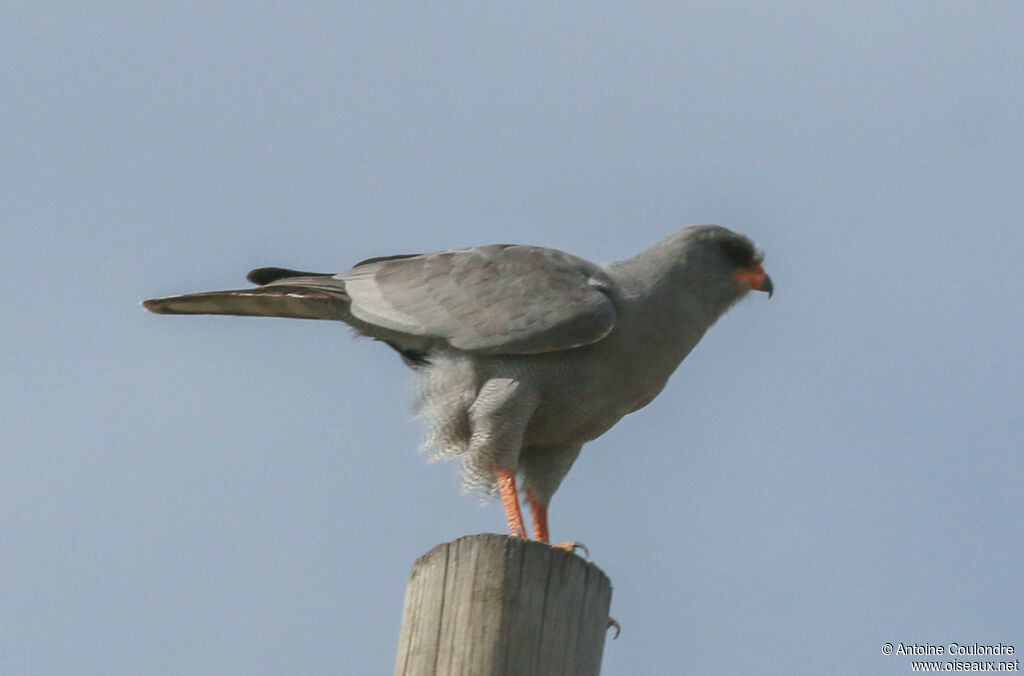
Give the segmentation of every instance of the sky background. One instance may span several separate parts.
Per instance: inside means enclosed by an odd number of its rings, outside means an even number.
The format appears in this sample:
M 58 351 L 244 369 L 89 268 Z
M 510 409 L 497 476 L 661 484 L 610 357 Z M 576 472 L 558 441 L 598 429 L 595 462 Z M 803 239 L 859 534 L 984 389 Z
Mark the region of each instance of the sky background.
M 851 3 L 445 3 L 335 2 L 5 3 L 0 24 L 0 364 L 0 674 L 385 674 L 392 670 L 407 576 L 414 560 L 439 542 L 505 528 L 501 506 L 459 493 L 454 465 L 426 464 L 416 451 L 422 432 L 409 415 L 411 374 L 390 350 L 325 321 L 150 316 L 137 303 L 152 296 L 241 286 L 249 268 L 270 265 L 337 272 L 371 256 L 501 242 L 546 245 L 601 262 L 631 256 L 688 223 L 719 223 L 748 234 L 764 249 L 777 294 L 747 298 L 714 327 L 654 402 L 587 446 L 552 504 L 552 536 L 585 542 L 614 585 L 612 613 L 624 630 L 605 650 L 603 674 L 903 674 L 911 659 L 881 654 L 883 642 L 1011 644 L 1024 652 L 1024 453 L 1024 302 L 1024 4 L 1017 2 L 886 2 Z

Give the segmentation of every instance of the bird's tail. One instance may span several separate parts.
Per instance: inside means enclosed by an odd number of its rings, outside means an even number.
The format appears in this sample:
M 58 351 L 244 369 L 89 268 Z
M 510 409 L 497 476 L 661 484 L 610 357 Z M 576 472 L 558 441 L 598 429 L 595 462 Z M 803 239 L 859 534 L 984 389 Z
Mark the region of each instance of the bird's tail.
M 344 289 L 344 282 L 331 275 L 296 271 L 279 268 L 260 268 L 249 273 L 247 280 L 260 285 L 256 288 L 205 292 L 145 300 L 141 304 L 149 311 L 160 314 L 208 314 L 279 317 L 331 320 L 344 320 L 348 315 L 349 298 Z

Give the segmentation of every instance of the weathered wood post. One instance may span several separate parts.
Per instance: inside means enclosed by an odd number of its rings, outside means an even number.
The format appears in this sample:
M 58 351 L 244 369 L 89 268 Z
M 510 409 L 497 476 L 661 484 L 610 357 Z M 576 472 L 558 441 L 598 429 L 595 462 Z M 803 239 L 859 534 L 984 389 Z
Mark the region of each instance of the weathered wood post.
M 395 671 L 395 676 L 514 676 L 599 675 L 611 596 L 610 580 L 598 567 L 576 555 L 536 542 L 491 533 L 463 537 L 437 546 L 415 562 L 407 589 Z

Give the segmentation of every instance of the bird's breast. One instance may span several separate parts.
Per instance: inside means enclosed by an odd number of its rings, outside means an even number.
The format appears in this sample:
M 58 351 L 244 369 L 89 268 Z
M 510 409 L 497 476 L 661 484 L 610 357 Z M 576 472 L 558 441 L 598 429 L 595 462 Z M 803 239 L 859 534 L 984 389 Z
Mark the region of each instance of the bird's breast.
M 663 373 L 664 369 L 650 369 L 648 365 L 638 364 L 635 356 L 614 356 L 595 349 L 592 354 L 579 354 L 546 372 L 539 402 L 526 430 L 526 445 L 546 445 L 581 444 L 601 436 L 624 416 L 650 403 L 663 388 L 670 371 Z

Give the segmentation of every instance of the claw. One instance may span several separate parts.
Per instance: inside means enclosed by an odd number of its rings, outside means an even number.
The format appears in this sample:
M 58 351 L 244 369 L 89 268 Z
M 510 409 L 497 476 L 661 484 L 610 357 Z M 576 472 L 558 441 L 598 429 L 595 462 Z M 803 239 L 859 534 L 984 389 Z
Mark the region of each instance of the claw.
M 621 632 L 621 626 L 614 618 L 609 618 L 608 624 L 608 628 L 614 627 L 616 631 L 615 635 L 614 635 L 612 641 L 618 638 Z
M 582 550 L 586 559 L 589 560 L 590 556 L 589 549 L 582 543 L 569 541 L 550 545 L 553 547 L 572 553 L 578 550 Z

